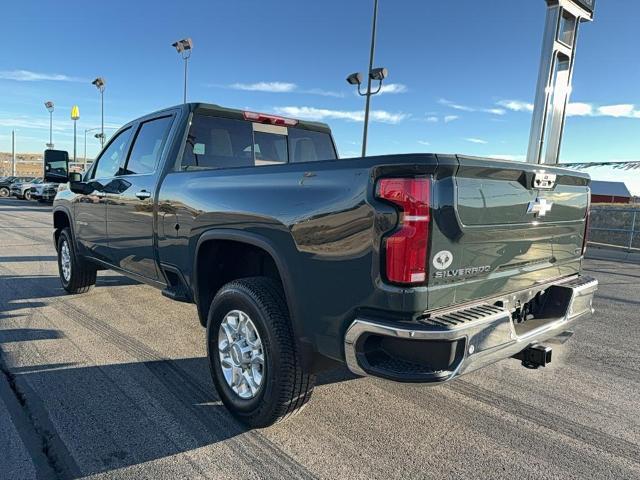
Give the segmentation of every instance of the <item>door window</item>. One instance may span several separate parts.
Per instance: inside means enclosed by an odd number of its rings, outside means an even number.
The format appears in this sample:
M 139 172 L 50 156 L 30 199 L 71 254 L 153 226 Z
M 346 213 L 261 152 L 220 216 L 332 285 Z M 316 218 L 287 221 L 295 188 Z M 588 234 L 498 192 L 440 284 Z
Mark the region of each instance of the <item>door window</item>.
M 253 139 L 251 123 L 245 121 L 201 115 L 195 114 L 193 118 L 181 164 L 182 170 L 209 169 L 248 166 L 254 165 L 253 154 Z
M 154 172 L 158 163 L 167 136 L 172 123 L 173 117 L 167 116 L 142 123 L 134 142 L 124 174 L 146 174 Z
M 122 166 L 125 153 L 125 149 L 131 135 L 131 128 L 128 128 L 117 135 L 103 152 L 97 162 L 96 168 L 93 169 L 93 174 L 91 178 L 106 178 L 113 177 L 121 166 Z

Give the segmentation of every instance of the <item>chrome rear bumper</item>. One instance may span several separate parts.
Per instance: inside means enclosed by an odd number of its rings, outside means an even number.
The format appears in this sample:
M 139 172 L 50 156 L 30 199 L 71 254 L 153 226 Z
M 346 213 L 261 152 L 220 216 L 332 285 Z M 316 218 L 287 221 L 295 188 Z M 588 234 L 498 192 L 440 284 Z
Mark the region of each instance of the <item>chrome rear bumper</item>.
M 345 357 L 348 368 L 355 374 L 377 376 L 399 381 L 433 383 L 442 382 L 514 355 L 531 345 L 543 342 L 564 332 L 576 321 L 593 313 L 592 301 L 599 282 L 595 278 L 577 275 L 543 287 L 550 296 L 547 300 L 539 318 L 516 325 L 513 321 L 511 312 L 499 306 L 480 303 L 444 313 L 423 316 L 414 326 L 399 326 L 374 320 L 358 318 L 348 328 L 344 339 Z

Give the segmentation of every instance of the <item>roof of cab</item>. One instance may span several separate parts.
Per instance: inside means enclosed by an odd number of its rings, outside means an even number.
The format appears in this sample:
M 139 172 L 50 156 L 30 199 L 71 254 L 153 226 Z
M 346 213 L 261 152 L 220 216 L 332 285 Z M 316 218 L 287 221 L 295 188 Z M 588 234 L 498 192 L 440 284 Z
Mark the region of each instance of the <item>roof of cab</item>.
M 215 104 L 196 102 L 191 102 L 186 104 L 186 107 L 190 109 L 191 112 L 200 111 L 204 111 L 212 113 L 216 116 L 220 116 L 244 120 L 244 110 L 228 108 Z M 298 121 L 296 127 L 328 133 L 331 133 L 329 125 L 325 123 L 319 122 L 305 121 L 298 119 L 294 119 Z M 268 115 L 282 116 L 277 114 L 272 114 L 268 112 L 259 112 Z

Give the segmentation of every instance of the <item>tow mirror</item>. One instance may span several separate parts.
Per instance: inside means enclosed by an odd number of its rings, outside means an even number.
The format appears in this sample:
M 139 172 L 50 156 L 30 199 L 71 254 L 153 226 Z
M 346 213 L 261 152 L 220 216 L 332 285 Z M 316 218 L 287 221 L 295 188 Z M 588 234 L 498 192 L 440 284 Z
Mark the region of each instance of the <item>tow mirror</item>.
M 64 183 L 68 181 L 68 162 L 69 156 L 67 151 L 49 149 L 44 151 L 44 178 L 45 182 Z

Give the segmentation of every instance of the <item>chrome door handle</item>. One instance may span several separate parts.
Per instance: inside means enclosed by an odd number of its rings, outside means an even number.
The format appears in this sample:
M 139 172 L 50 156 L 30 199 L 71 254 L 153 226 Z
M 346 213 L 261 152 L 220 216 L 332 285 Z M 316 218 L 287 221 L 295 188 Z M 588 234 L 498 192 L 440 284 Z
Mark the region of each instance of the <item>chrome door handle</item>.
M 151 197 L 151 193 L 145 190 L 141 190 L 135 194 L 137 198 L 138 198 L 141 200 L 147 199 Z

